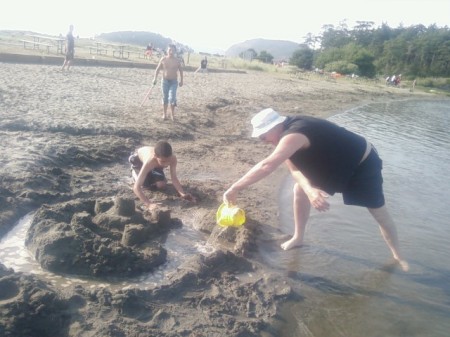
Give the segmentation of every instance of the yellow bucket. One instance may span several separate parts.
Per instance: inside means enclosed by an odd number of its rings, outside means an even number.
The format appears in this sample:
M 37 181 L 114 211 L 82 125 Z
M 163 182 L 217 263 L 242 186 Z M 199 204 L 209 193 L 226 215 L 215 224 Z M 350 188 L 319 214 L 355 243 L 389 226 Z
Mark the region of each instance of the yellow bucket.
M 220 205 L 220 206 L 216 214 L 216 220 L 218 225 L 225 227 L 232 226 L 236 227 L 240 226 L 245 223 L 245 211 L 235 206 L 228 206 L 224 203 Z

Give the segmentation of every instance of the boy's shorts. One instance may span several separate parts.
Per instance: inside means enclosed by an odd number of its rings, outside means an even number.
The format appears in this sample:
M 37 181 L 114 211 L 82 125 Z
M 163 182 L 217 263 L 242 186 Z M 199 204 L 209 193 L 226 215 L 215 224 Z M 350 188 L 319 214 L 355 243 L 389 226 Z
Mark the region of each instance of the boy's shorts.
M 147 174 L 147 176 L 144 182 L 143 187 L 148 188 L 153 191 L 157 190 L 156 183 L 159 181 L 166 181 L 166 177 L 162 168 L 155 168 Z M 131 166 L 133 180 L 137 180 L 136 179 L 143 165 L 142 161 L 139 158 L 137 153 L 132 153 L 128 160 L 130 162 Z
M 177 105 L 177 95 L 178 81 L 176 80 L 171 80 L 163 79 L 162 84 L 162 91 L 163 95 L 162 102 L 165 106 L 169 104 L 175 106 Z
M 367 158 L 358 166 L 347 185 L 346 189 L 342 192 L 344 204 L 349 205 L 363 206 L 369 208 L 378 208 L 383 206 L 385 202 L 382 185 L 383 184 L 383 180 L 381 172 L 382 168 L 382 161 L 373 147 Z

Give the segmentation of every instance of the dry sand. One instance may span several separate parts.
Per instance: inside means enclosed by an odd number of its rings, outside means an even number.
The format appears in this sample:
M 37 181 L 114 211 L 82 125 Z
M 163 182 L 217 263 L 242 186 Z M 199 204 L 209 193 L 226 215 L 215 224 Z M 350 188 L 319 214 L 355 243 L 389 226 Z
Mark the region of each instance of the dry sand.
M 171 220 L 179 219 L 183 222 L 195 216 L 197 229 L 217 248 L 215 253 L 198 256 L 187 261 L 164 283 L 147 290 L 133 289 L 116 291 L 107 288 L 91 290 L 78 286 L 62 290 L 31 275 L 24 275 L 0 266 L 0 335 L 9 336 L 276 336 L 275 321 L 281 304 L 296 296 L 289 285 L 290 279 L 267 270 L 253 257 L 258 235 L 272 236 L 279 240 L 287 237 L 276 230 L 278 184 L 287 171 L 280 167 L 271 177 L 254 185 L 240 194 L 239 205 L 246 210 L 248 221 L 243 228 L 222 230 L 215 226 L 215 212 L 227 187 L 271 151 L 270 147 L 249 137 L 251 116 L 262 108 L 273 107 L 285 115 L 300 114 L 326 117 L 352 107 L 367 103 L 430 96 L 419 92 L 412 93 L 406 89 L 385 87 L 383 83 L 371 83 L 343 78 L 335 81 L 319 77 L 301 77 L 253 72 L 241 73 L 213 72 L 206 74 L 185 73 L 185 85 L 178 90 L 178 105 L 174 121 L 161 119 L 161 96 L 159 87 L 155 87 L 144 107 L 139 108 L 153 77 L 153 69 L 75 66 L 68 72 L 60 72 L 60 66 L 5 63 L 0 63 L 1 162 L 0 209 L 0 235 L 4 235 L 20 218 L 29 212 L 41 209 L 39 222 L 50 223 L 50 214 L 61 213 L 60 217 L 51 218 L 60 224 L 69 211 L 69 217 L 79 217 L 62 225 L 72 238 L 79 238 L 80 214 L 87 214 L 92 227 L 93 202 L 124 198 L 133 201 L 127 156 L 137 147 L 165 139 L 171 143 L 178 158 L 178 175 L 185 189 L 198 197 L 198 203 L 194 205 L 178 199 L 172 191 L 152 195 L 169 209 Z M 123 250 L 117 228 L 108 233 L 84 229 L 96 240 L 107 241 Z

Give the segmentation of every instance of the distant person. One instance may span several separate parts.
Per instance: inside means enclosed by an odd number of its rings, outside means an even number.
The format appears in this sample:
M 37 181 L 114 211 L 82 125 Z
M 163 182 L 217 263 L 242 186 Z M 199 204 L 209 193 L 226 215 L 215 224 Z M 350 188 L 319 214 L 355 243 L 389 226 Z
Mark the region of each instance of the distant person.
M 69 31 L 66 36 L 65 55 L 65 59 L 61 70 L 64 70 L 67 65 L 67 70 L 70 70 L 70 68 L 74 59 L 74 52 L 75 43 L 73 33 L 73 29 L 74 29 L 73 25 L 69 25 Z
M 411 93 L 412 92 L 414 92 L 416 84 L 416 79 L 414 79 L 412 83 Z
M 131 165 L 134 184 L 133 190 L 136 195 L 144 204 L 146 208 L 150 210 L 157 206 L 144 194 L 143 188 L 147 188 L 153 191 L 161 190 L 165 189 L 167 182 L 164 172 L 164 168 L 169 167 L 172 183 L 174 187 L 179 194 L 181 198 L 195 202 L 195 198 L 190 193 L 185 193 L 178 179 L 176 170 L 177 166 L 177 157 L 173 154 L 171 145 L 165 141 L 158 141 L 154 147 L 149 146 L 145 146 L 138 149 L 128 158 Z
M 394 76 L 393 74 L 389 81 L 390 85 L 395 86 L 397 85 L 397 77 L 394 73 Z
M 166 120 L 167 116 L 168 105 L 170 104 L 170 116 L 173 121 L 175 109 L 177 105 L 177 88 L 183 86 L 183 68 L 179 58 L 176 55 L 176 47 L 174 44 L 170 44 L 167 50 L 167 54 L 161 58 L 154 74 L 153 84 L 156 84 L 159 72 L 163 70 L 163 78 L 161 84 L 163 99 L 163 113 L 162 118 Z M 178 71 L 180 74 L 180 80 L 178 83 Z
M 146 48 L 145 55 L 145 56 L 149 58 L 150 57 L 152 56 L 153 51 L 153 47 L 152 43 L 149 43 Z
M 380 231 L 394 258 L 405 271 L 410 268 L 400 255 L 396 227 L 385 205 L 382 183 L 382 163 L 374 146 L 363 137 L 345 129 L 327 120 L 306 116 L 296 116 L 288 117 L 279 115 L 275 110 L 270 108 L 261 111 L 252 118 L 253 131 L 252 136 L 275 146 L 274 152 L 258 163 L 232 185 L 223 195 L 223 199 L 226 204 L 235 204 L 239 192 L 269 175 L 285 161 L 295 182 L 293 206 L 294 222 L 294 235 L 280 246 L 286 250 L 302 245 L 311 206 L 322 212 L 329 210 L 330 206 L 326 199 L 331 194 L 342 193 L 345 204 L 366 207 L 379 225 Z
M 195 73 L 199 72 L 206 73 L 208 72 L 207 68 L 208 60 L 207 62 L 207 57 L 205 56 L 201 61 L 200 67 L 195 71 Z

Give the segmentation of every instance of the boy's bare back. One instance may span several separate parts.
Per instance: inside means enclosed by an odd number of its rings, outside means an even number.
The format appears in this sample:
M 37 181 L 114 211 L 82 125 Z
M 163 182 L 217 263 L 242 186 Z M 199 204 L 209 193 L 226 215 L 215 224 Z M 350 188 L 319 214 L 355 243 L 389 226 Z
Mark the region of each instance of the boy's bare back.
M 150 146 L 146 146 L 142 147 L 137 150 L 138 156 L 142 163 L 146 164 L 145 163 L 150 160 L 154 157 L 154 147 Z

